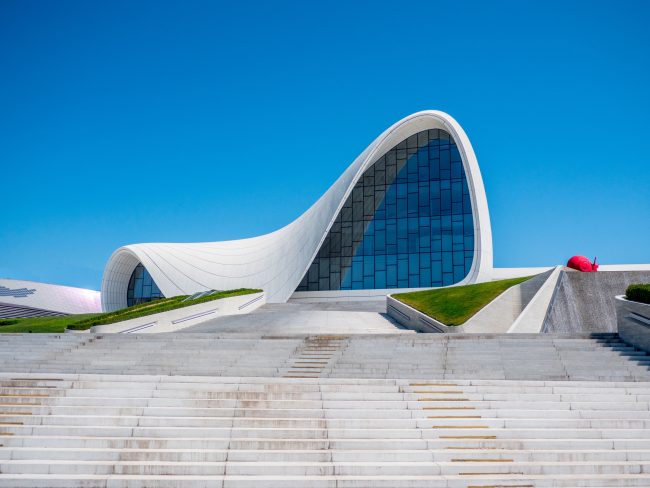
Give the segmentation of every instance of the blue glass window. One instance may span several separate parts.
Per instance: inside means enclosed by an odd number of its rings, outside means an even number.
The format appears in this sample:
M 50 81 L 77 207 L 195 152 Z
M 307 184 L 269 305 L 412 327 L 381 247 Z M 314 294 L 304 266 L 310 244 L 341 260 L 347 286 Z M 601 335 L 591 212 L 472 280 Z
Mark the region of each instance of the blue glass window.
M 148 302 L 159 299 L 164 298 L 164 296 L 161 292 L 149 273 L 143 265 L 140 262 L 135 268 L 130 278 L 127 291 L 127 306 L 131 306 L 142 303 Z
M 474 240 L 474 226 L 468 185 L 459 149 L 447 131 L 436 129 L 423 131 L 398 144 L 375 162 L 358 181 L 343 207 L 312 264 L 296 291 L 304 291 L 447 286 L 461 281 L 468 273 L 473 262 Z

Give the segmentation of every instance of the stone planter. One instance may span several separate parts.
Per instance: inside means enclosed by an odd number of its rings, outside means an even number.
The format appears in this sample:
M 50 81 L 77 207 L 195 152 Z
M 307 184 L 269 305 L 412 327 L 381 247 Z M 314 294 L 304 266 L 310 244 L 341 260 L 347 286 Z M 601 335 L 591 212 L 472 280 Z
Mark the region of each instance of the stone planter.
M 627 343 L 645 351 L 650 351 L 650 304 L 631 301 L 621 295 L 615 297 L 617 321 L 618 333 L 621 339 Z

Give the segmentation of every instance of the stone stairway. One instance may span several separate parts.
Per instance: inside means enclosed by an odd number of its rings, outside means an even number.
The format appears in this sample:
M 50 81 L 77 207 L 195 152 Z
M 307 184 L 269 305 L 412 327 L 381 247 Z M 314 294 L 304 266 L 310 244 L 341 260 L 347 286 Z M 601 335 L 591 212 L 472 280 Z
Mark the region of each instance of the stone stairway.
M 161 375 L 252 376 L 267 377 L 298 376 L 352 378 L 404 378 L 576 380 L 650 381 L 650 356 L 621 342 L 616 334 L 587 334 L 577 335 L 479 334 L 465 335 L 443 334 L 416 334 L 311 336 L 305 335 L 273 336 L 238 334 L 185 334 L 107 334 L 103 335 L 71 334 L 20 334 L 0 336 L 0 371 L 25 372 L 89 373 Z M 301 374 L 293 373 L 311 359 L 319 368 L 302 368 Z
M 320 377 L 327 368 L 331 367 L 332 362 L 347 344 L 346 336 L 317 336 L 313 337 L 307 337 L 303 343 L 290 359 L 288 368 L 281 377 L 287 378 L 301 378 Z
M 197 487 L 417 487 L 650 486 L 650 383 L 557 381 L 360 379 L 309 378 L 305 379 L 111 375 L 5 374 L 0 375 L 0 474 L 0 487 L 137 487 L 170 486 Z
M 458 335 L 420 334 L 309 336 L 266 336 L 261 334 L 57 335 L 0 335 L 0 487 L 337 487 L 443 487 L 650 486 L 650 357 L 621 342 L 616 335 Z

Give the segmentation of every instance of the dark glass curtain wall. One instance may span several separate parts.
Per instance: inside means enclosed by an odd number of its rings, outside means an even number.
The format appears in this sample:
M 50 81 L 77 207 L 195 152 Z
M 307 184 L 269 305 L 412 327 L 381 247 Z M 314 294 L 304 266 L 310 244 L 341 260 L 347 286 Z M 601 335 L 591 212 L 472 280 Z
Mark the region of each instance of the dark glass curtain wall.
M 296 291 L 368 289 L 447 286 L 461 281 L 469 272 L 474 254 L 474 234 L 471 204 L 467 180 L 458 148 L 448 132 L 438 129 L 423 131 L 410 137 L 393 148 L 375 162 L 360 179 L 342 208 L 315 259 Z
M 161 292 L 149 273 L 142 264 L 138 264 L 134 270 L 130 278 L 127 293 L 127 306 L 132 306 L 141 303 L 147 302 L 165 297 Z

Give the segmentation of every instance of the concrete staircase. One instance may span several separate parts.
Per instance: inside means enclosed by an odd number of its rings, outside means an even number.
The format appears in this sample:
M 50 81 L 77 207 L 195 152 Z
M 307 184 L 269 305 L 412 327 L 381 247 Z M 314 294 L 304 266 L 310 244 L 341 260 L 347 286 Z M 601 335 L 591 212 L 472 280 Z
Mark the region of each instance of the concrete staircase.
M 0 371 L 47 373 L 83 373 L 278 377 L 295 376 L 351 378 L 404 378 L 576 380 L 625 381 L 650 381 L 650 356 L 621 342 L 615 334 L 550 335 L 524 334 L 479 334 L 465 335 L 443 334 L 407 334 L 328 336 L 274 336 L 238 334 L 127 334 L 84 335 L 70 334 L 50 335 L 42 334 L 0 335 Z M 311 360 L 317 368 L 296 368 Z
M 155 486 L 317 487 L 558 486 L 650 486 L 650 383 L 480 380 L 375 380 L 251 378 L 108 375 L 1 375 L 0 487 Z
M 0 336 L 0 487 L 411 487 L 650 486 L 650 358 L 620 342 L 615 335 L 553 336 L 474 335 L 308 336 L 277 337 L 191 334 L 124 336 L 33 335 Z

